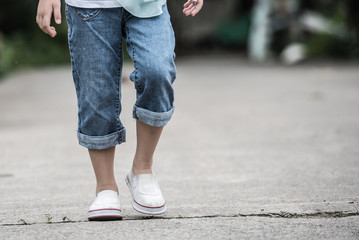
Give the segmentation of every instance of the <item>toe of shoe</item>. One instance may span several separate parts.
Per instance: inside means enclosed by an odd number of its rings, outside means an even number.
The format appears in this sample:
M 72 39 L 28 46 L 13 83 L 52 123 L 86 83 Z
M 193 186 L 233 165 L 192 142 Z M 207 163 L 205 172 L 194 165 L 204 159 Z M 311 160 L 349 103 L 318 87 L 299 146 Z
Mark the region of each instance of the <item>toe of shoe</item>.
M 145 207 L 150 208 L 154 208 L 161 207 L 165 205 L 165 201 L 161 195 L 159 196 L 153 196 L 141 195 L 137 195 L 137 197 L 133 199 L 137 204 L 142 206 Z

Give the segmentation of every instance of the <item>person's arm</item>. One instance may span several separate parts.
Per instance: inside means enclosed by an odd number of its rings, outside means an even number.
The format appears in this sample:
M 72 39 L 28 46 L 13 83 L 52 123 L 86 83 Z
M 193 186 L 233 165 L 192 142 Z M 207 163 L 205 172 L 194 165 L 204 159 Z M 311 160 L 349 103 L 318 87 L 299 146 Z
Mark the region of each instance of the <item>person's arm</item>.
M 200 11 L 203 5 L 203 1 L 205 0 L 188 0 L 184 5 L 183 13 L 187 16 L 191 15 L 194 16 Z
M 36 21 L 38 25 L 42 30 L 44 32 L 52 37 L 55 37 L 57 33 L 54 27 L 50 26 L 52 14 L 54 15 L 55 22 L 58 24 L 61 24 L 61 0 L 39 0 L 37 12 Z

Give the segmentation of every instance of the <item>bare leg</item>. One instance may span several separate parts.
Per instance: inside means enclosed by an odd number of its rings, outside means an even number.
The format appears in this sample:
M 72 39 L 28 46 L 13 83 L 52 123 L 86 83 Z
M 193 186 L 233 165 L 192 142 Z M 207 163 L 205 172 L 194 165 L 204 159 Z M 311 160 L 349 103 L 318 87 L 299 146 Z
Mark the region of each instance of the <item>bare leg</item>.
M 152 165 L 154 152 L 162 132 L 163 127 L 153 127 L 142 122 L 137 120 L 136 122 L 137 138 L 137 144 L 135 156 L 133 162 L 133 171 L 134 175 L 152 173 Z
M 100 150 L 88 149 L 97 181 L 96 194 L 104 190 L 112 190 L 118 192 L 118 188 L 115 180 L 114 173 L 114 165 L 115 147 L 109 147 L 111 148 Z

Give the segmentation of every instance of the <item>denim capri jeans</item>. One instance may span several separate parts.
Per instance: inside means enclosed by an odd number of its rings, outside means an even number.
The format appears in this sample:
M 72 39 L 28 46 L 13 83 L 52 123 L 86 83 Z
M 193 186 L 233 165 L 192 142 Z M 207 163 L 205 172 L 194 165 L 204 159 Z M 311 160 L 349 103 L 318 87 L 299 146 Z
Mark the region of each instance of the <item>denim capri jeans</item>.
M 167 5 L 163 5 L 163 11 L 161 15 L 149 18 L 139 18 L 132 15 L 123 8 L 101 8 L 97 9 L 79 8 L 66 5 L 66 15 L 68 26 L 68 39 L 71 58 L 73 79 L 76 90 L 78 106 L 78 129 L 77 134 L 80 145 L 90 149 L 105 149 L 126 141 L 126 131 L 120 119 L 121 107 L 121 82 L 123 59 L 122 39 L 125 39 L 127 50 L 134 63 L 134 70 L 130 76 L 136 90 L 136 101 L 133 108 L 133 118 L 152 126 L 158 127 L 165 126 L 173 114 L 174 110 L 174 94 L 172 85 L 176 77 L 175 56 L 174 50 L 175 40 Z

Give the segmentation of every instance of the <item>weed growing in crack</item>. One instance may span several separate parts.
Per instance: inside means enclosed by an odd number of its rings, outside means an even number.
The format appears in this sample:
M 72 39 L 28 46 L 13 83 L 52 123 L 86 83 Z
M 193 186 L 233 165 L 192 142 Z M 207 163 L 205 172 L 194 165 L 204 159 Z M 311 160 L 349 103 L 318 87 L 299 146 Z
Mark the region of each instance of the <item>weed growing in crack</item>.
M 53 217 L 48 214 L 45 215 L 47 219 L 47 222 L 45 223 L 49 224 L 54 223 L 52 221 Z

